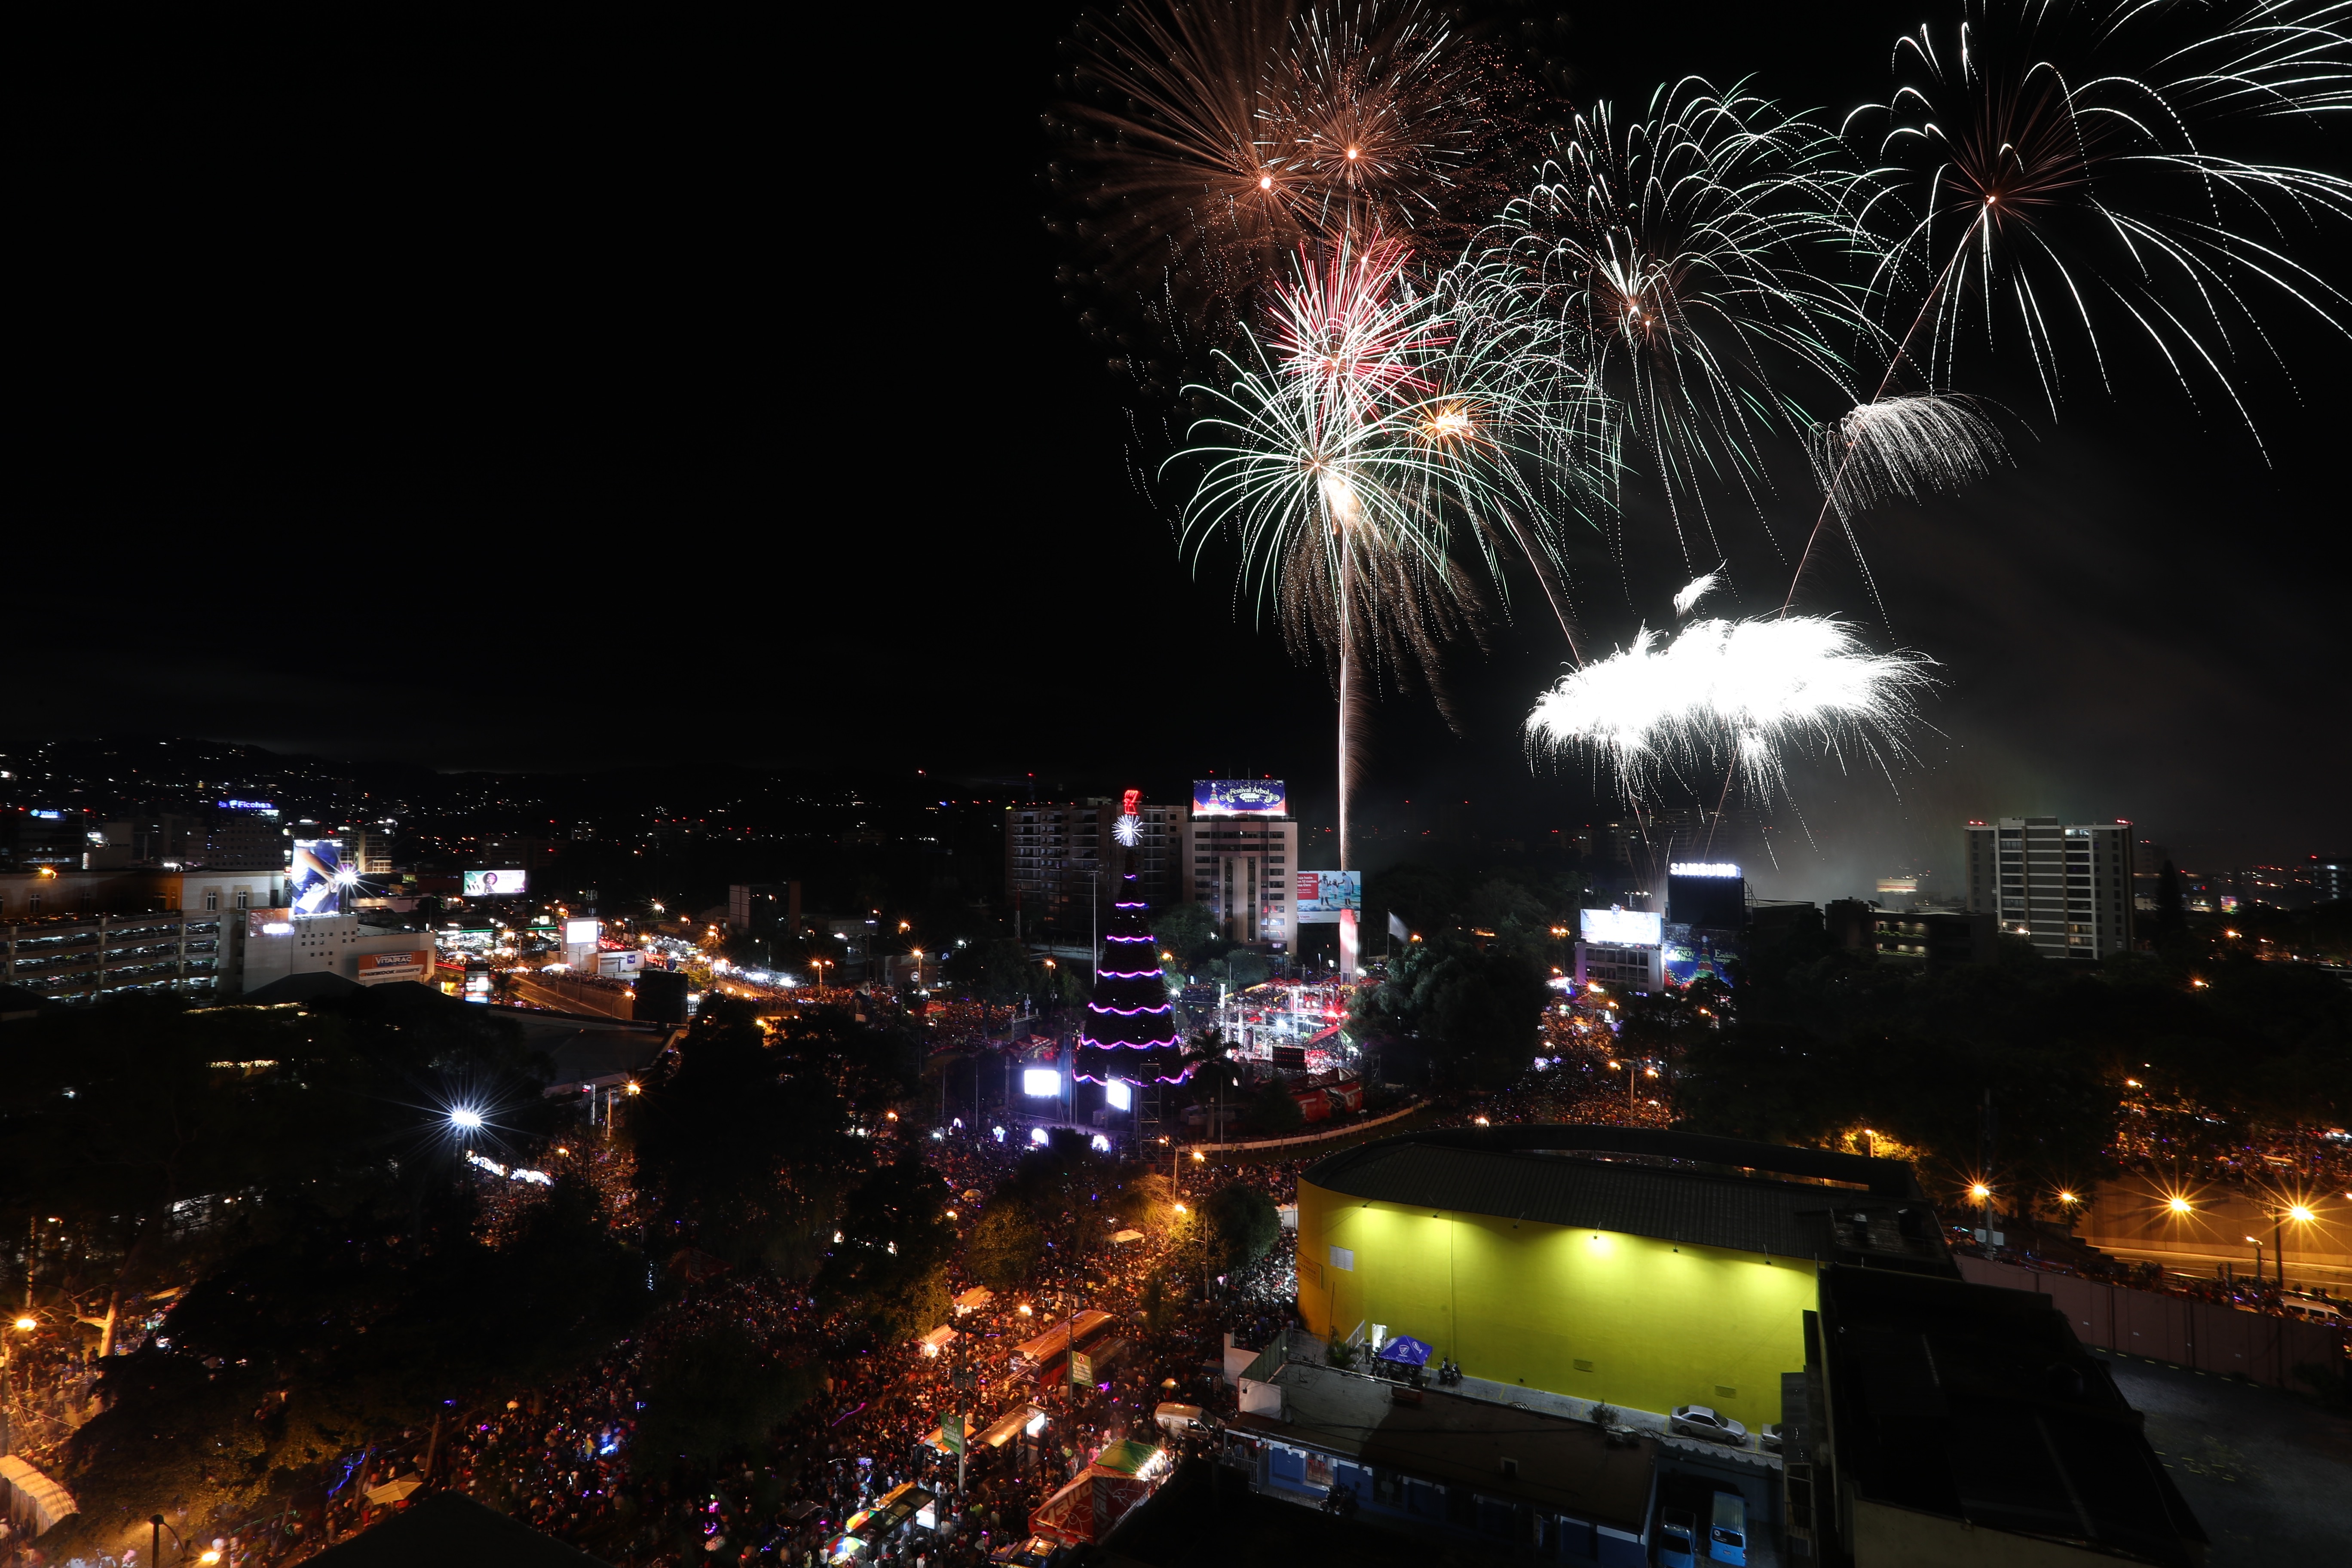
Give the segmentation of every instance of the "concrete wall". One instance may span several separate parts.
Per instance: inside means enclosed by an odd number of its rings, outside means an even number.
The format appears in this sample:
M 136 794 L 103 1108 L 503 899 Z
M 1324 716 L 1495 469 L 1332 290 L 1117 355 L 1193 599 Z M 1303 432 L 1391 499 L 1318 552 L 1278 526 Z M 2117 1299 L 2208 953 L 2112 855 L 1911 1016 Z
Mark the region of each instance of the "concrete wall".
M 2339 1355 L 2337 1335 L 2326 1327 L 2197 1300 L 1963 1256 L 1958 1260 L 1964 1278 L 1972 1283 L 2037 1291 L 2065 1313 L 2079 1341 L 2090 1347 L 2124 1352 L 2221 1374 L 2239 1374 L 2265 1385 L 2309 1390 L 2293 1375 L 2296 1364 L 2335 1364 Z
M 1817 1268 L 1811 1260 L 1773 1258 L 1644 1237 L 1355 1199 L 1300 1182 L 1297 1265 L 1299 1309 L 1312 1332 L 1347 1336 L 1360 1323 L 1423 1339 L 1473 1376 L 1658 1413 L 1685 1403 L 1708 1405 L 1754 1427 L 1780 1419 L 1780 1374 L 1804 1365 L 1801 1315 L 1817 1302 Z

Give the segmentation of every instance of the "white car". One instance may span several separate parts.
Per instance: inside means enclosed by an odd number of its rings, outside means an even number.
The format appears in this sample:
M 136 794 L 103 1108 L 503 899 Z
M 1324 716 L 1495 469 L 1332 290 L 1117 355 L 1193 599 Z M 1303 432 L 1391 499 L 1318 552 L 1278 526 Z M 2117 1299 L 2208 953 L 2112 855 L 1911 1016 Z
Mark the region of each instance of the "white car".
M 1783 1451 L 1785 1426 L 1781 1424 L 1768 1424 L 1759 1428 L 1758 1434 L 1759 1446 L 1765 1451 L 1777 1454 Z
M 1671 1414 L 1670 1429 L 1678 1435 L 1743 1446 L 1747 1443 L 1748 1432 L 1743 1425 L 1707 1407 L 1690 1405 L 1675 1407 Z

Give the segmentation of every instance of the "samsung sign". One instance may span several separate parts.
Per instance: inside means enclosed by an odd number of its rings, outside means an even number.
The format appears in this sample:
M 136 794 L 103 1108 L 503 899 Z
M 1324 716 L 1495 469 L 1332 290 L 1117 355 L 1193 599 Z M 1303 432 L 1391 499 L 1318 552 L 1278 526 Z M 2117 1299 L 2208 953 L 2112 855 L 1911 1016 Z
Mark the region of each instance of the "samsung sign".
M 1580 910 L 1580 936 L 1585 942 L 1631 946 L 1659 946 L 1663 941 L 1663 917 L 1659 912 L 1627 910 L 1618 908 L 1602 909 Z
M 1741 875 L 1741 868 L 1735 863 L 1682 862 L 1670 864 L 1669 874 L 1675 877 L 1717 879 L 1738 879 Z

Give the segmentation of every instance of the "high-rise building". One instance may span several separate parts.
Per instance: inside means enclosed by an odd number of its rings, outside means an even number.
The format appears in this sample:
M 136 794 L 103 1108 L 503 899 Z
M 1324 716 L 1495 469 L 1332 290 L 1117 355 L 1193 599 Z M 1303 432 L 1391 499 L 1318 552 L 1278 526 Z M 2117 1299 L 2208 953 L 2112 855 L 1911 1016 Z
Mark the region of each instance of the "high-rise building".
M 1123 850 L 1113 837 L 1120 804 L 1105 796 L 1074 803 L 1017 805 L 1007 808 L 1004 837 L 1007 890 L 1020 910 L 1024 932 L 1051 928 L 1082 934 L 1099 922 L 1106 922 L 1119 893 Z M 1136 851 L 1137 889 L 1150 906 L 1161 909 L 1183 897 L 1171 858 L 1181 811 L 1176 806 L 1140 805 Z M 1099 906 L 1089 917 L 1089 900 Z
M 2133 845 L 2132 880 L 2132 900 L 2136 912 L 2153 913 L 2158 909 L 2158 893 L 2163 866 L 2171 858 L 2166 846 L 2147 838 L 2139 838 Z
M 1238 942 L 1279 944 L 1295 956 L 1297 950 L 1297 886 L 1298 823 L 1286 813 L 1286 794 L 1281 780 L 1196 780 L 1191 814 L 1181 825 L 1180 858 L 1192 900 L 1208 906 L 1224 936 Z
M 2133 892 L 2134 845 L 2127 822 L 2067 825 L 2052 816 L 1969 823 L 1966 826 L 1969 910 L 1995 914 L 2001 932 L 2027 936 L 2045 957 L 2095 959 L 2129 950 L 2133 940 Z
M 2339 901 L 2352 897 L 2352 855 L 2315 855 L 2310 858 L 2310 877 L 2315 900 L 2320 902 Z

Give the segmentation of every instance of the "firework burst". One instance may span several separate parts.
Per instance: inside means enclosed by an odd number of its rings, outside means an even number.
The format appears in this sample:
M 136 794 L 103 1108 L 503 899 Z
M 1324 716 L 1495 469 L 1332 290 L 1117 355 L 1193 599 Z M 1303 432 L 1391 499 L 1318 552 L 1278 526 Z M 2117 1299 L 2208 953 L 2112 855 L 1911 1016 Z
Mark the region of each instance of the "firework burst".
M 1657 95 L 1647 116 L 1621 123 L 1606 103 L 1576 119 L 1531 191 L 1514 200 L 1483 237 L 1479 271 L 1485 288 L 1519 296 L 1548 331 L 1545 361 L 1567 373 L 1573 390 L 1598 389 L 1612 413 L 1624 473 L 1646 475 L 1670 506 L 1687 563 L 1692 548 L 1685 527 L 1695 512 L 1721 555 L 1703 500 L 1706 485 L 1727 481 L 1754 494 L 1761 480 L 1761 443 L 1810 424 L 1783 388 L 1790 374 L 1839 387 L 1844 381 L 1831 339 L 1856 323 L 1855 311 L 1813 270 L 1814 253 L 1839 237 L 1839 143 L 1822 130 L 1743 92 L 1723 95 L 1688 79 Z
M 1586 757 L 1630 801 L 1651 795 L 1670 776 L 1690 785 L 1700 773 L 1736 773 L 1759 800 L 1785 791 L 1785 754 L 1801 746 L 1839 758 L 1856 752 L 1886 770 L 1908 752 L 1903 737 L 1928 680 L 1929 662 L 1917 655 L 1872 653 L 1849 626 L 1831 617 L 1788 616 L 1768 619 L 1694 621 L 1669 640 L 1644 627 L 1628 647 L 1565 675 L 1539 699 L 1525 724 L 1530 744 L 1559 755 Z
M 1855 407 L 1842 418 L 1815 428 L 1809 441 L 1815 473 L 1829 505 L 1845 521 L 1885 500 L 1899 497 L 1917 500 L 1936 492 L 1958 489 L 2007 461 L 2007 450 L 1996 426 L 1969 398 L 1919 395 L 1885 397 Z
M 1302 255 L 1296 282 L 1280 291 L 1269 343 L 1249 338 L 1246 356 L 1228 357 L 1229 384 L 1194 389 L 1211 402 L 1182 458 L 1203 466 L 1184 519 L 1188 546 L 1196 551 L 1214 533 L 1228 532 L 1241 548 L 1240 589 L 1274 614 L 1297 654 L 1331 658 L 1341 700 L 1342 852 L 1346 849 L 1346 782 L 1356 766 L 1350 720 L 1366 675 L 1432 676 L 1444 640 L 1477 626 L 1483 595 L 1455 553 L 1474 542 L 1499 591 L 1503 559 L 1545 559 L 1547 518 L 1529 473 L 1562 443 L 1507 333 L 1459 306 L 1456 296 L 1414 289 L 1402 245 L 1377 237 L 1360 247 L 1343 242 L 1321 258 Z
M 1513 163 L 1512 113 L 1528 89 L 1489 52 L 1458 36 L 1418 0 L 1364 0 L 1353 5 L 1299 5 L 1281 0 L 1136 0 L 1111 17 L 1090 17 L 1082 27 L 1078 79 L 1093 100 L 1068 107 L 1062 184 L 1096 213 L 1107 272 L 1213 328 L 1228 321 L 1283 281 L 1286 258 L 1303 242 L 1360 241 L 1372 232 L 1448 240 L 1501 196 L 1498 172 Z
M 2311 121 L 2352 105 L 2352 52 L 2342 0 L 2264 0 L 2219 6 L 2092 0 L 1968 1 L 1959 28 L 1941 37 L 1927 26 L 1896 45 L 1897 89 L 1888 102 L 1850 116 L 1848 132 L 1873 146 L 1877 163 L 1859 187 L 1857 234 L 1882 258 L 1873 287 L 1886 302 L 1923 300 L 1902 345 L 1931 388 L 1953 386 L 1969 354 L 1993 352 L 2005 338 L 2023 346 L 2054 416 L 2073 350 L 2085 354 L 2102 386 L 2113 390 L 2107 329 L 2118 329 L 2154 348 L 2189 397 L 2218 394 L 2252 433 L 2234 373 L 2248 353 L 2277 361 L 2277 324 L 2256 301 L 2284 302 L 2326 331 L 2342 334 L 2346 296 L 2281 248 L 2287 234 L 2352 214 L 2352 183 L 2334 174 L 2227 155 L 2222 141 L 2245 121 Z

